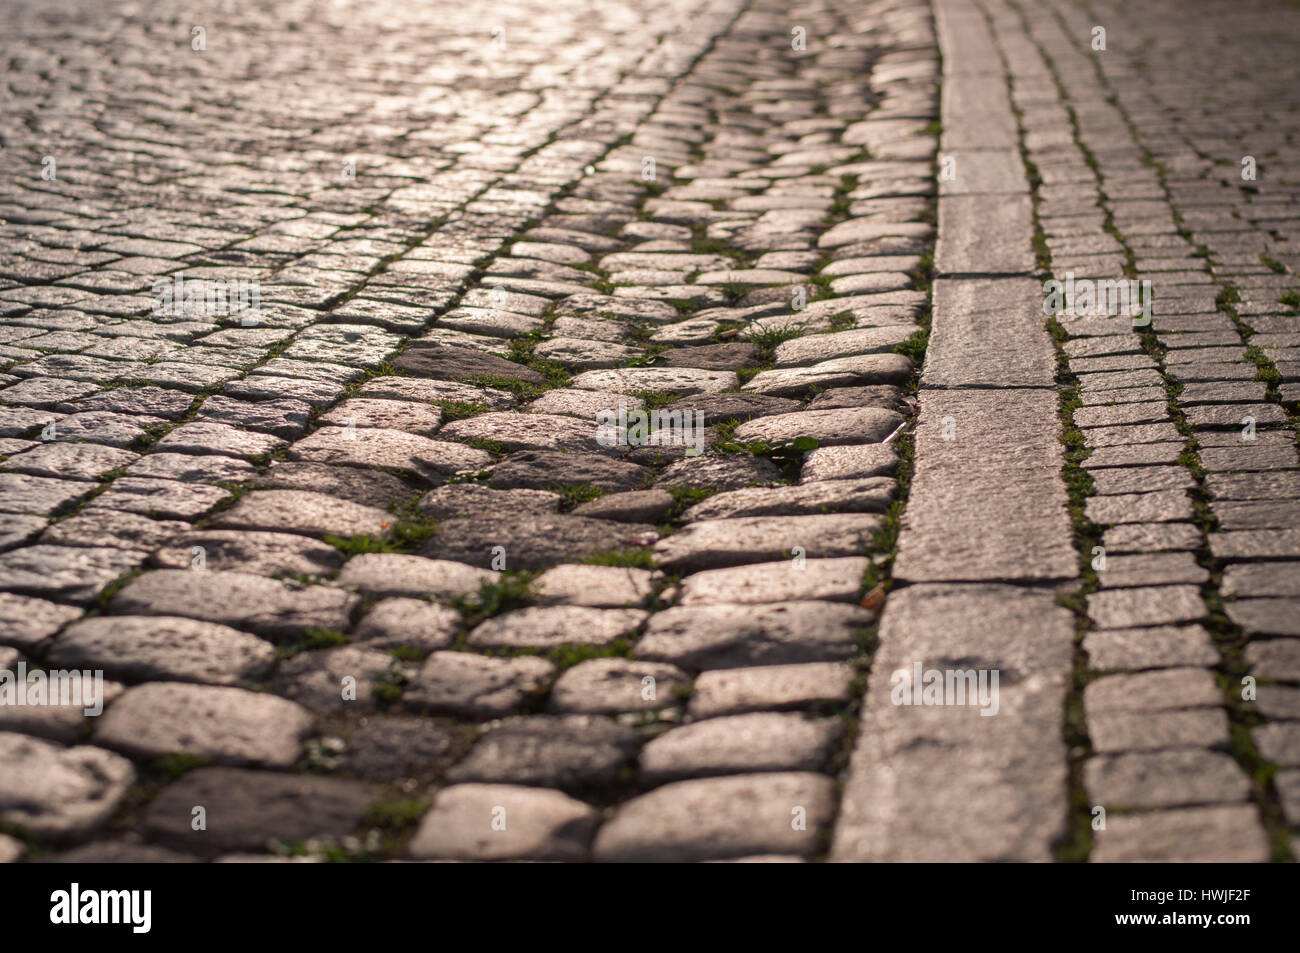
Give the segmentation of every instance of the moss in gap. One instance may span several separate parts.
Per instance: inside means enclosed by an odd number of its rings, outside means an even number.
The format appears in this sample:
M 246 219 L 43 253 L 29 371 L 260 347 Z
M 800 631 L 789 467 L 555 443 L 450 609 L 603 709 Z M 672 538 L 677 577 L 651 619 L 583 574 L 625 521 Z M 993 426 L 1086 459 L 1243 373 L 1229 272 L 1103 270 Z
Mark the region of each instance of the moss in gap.
M 323 541 L 344 553 L 352 555 L 366 553 L 392 553 L 401 552 L 402 548 L 386 536 L 356 535 L 344 538 L 331 534 L 324 534 Z
M 350 638 L 344 633 L 336 630 L 324 628 L 312 628 L 303 630 L 298 637 L 277 646 L 277 658 L 284 659 L 308 651 L 340 647 L 348 644 Z
M 451 600 L 452 606 L 462 613 L 467 628 L 472 628 L 486 619 L 530 604 L 533 598 L 532 585 L 537 573 L 529 571 L 507 570 L 497 574 L 497 578 L 483 581 L 476 593 Z
M 385 832 L 398 832 L 415 827 L 422 818 L 429 806 L 426 802 L 409 798 L 391 797 L 374 803 L 367 811 L 363 820 L 363 825 L 368 828 L 377 828 Z
M 635 391 L 634 395 L 642 400 L 646 409 L 656 409 L 664 407 L 678 400 L 680 395 L 661 391 Z
M 654 569 L 653 554 L 649 547 L 614 549 L 591 554 L 581 561 L 586 565 L 628 567 Z
M 923 361 L 926 350 L 928 346 L 929 330 L 921 327 L 905 340 L 894 347 L 893 351 L 909 358 L 916 367 L 920 367 Z
M 676 520 L 687 509 L 721 491 L 718 487 L 673 486 L 662 487 L 673 496 L 673 504 L 664 518 L 669 521 Z
M 529 402 L 538 398 L 545 394 L 549 388 L 510 377 L 495 375 L 480 375 L 469 377 L 466 382 L 474 385 L 506 391 L 522 402 Z
M 150 772 L 167 782 L 175 781 L 188 772 L 200 768 L 207 766 L 212 763 L 212 757 L 187 753 L 169 753 L 153 759 L 148 765 Z
M 609 492 L 608 489 L 587 484 L 552 484 L 545 488 L 551 492 L 559 494 L 562 498 L 561 506 L 562 510 L 567 511 L 580 504 L 597 499 Z
M 630 657 L 632 641 L 625 637 L 620 637 L 605 645 L 584 645 L 572 644 L 559 646 L 544 652 L 543 656 L 553 663 L 559 670 L 563 671 L 583 662 L 599 658 Z
M 489 407 L 485 404 L 474 402 L 446 400 L 433 401 L 433 405 L 441 408 L 444 422 L 469 418 L 490 411 Z

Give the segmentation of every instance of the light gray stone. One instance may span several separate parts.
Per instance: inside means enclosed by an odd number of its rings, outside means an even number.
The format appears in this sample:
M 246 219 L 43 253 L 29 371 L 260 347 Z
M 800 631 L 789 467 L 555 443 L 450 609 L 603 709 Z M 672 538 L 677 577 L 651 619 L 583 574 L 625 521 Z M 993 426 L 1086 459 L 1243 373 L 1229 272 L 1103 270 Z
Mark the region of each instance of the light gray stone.
M 647 617 L 647 612 L 635 609 L 603 609 L 578 605 L 544 606 L 511 611 L 483 622 L 469 634 L 468 645 L 478 648 L 550 648 L 562 645 L 606 645 L 620 638 L 631 636 Z
M 210 758 L 217 763 L 271 767 L 289 767 L 298 759 L 301 745 L 314 723 L 311 714 L 301 706 L 276 696 L 229 687 L 203 686 L 169 682 L 153 682 L 130 689 L 114 703 L 96 725 L 94 741 L 137 757 L 154 758 L 169 754 L 185 754 Z
M 538 693 L 551 679 L 555 671 L 554 665 L 544 659 L 528 656 L 513 658 L 495 658 L 464 652 L 441 651 L 431 654 L 403 694 L 403 702 L 408 708 L 441 711 L 473 717 L 500 717 L 519 707 L 526 699 Z
M 727 669 L 703 672 L 696 679 L 688 710 L 693 717 L 704 718 L 752 711 L 813 708 L 826 704 L 847 704 L 850 700 L 855 671 L 847 664 L 835 662 L 777 665 Z
M 595 809 L 560 792 L 514 785 L 464 783 L 441 789 L 408 847 L 413 858 L 474 861 L 509 860 L 542 861 L 573 861 L 583 859 L 600 817 Z M 497 822 L 504 812 L 505 826 Z
M 75 622 L 55 639 L 46 656 L 54 667 L 103 670 L 109 675 L 129 681 L 162 680 L 196 682 L 219 685 L 246 685 L 260 680 L 269 673 L 275 661 L 275 648 L 267 641 L 222 625 L 177 617 L 98 616 Z
M 816 602 L 787 602 L 761 605 L 733 604 L 670 607 L 651 616 L 644 635 L 635 647 L 636 657 L 669 662 L 689 670 L 845 660 L 856 654 L 855 637 L 874 622 L 874 614 L 857 606 Z
M 19 826 L 39 836 L 57 839 L 83 837 L 102 824 L 122 803 L 136 775 L 129 761 L 102 748 L 83 746 L 67 748 L 11 732 L 0 732 L 0 761 L 7 767 L 0 775 L 0 819 Z
M 639 760 L 639 773 L 646 783 L 657 784 L 694 777 L 767 771 L 817 771 L 825 767 L 840 738 L 843 725 L 836 719 L 807 717 L 798 713 L 756 712 L 703 720 L 673 729 L 645 744 Z
M 738 858 L 766 854 L 805 856 L 815 853 L 821 828 L 829 821 L 834 811 L 833 788 L 830 778 L 810 773 L 774 773 L 675 782 L 624 803 L 598 833 L 593 850 L 597 861 L 648 862 L 675 862 Z M 791 823 L 796 815 L 805 818 L 804 826 Z

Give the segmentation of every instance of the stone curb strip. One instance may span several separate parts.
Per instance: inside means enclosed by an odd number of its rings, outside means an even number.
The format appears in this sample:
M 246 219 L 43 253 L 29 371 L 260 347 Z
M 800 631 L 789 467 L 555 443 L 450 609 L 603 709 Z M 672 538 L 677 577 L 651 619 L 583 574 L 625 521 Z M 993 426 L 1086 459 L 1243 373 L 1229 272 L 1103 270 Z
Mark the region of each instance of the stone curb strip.
M 944 66 L 938 243 L 933 323 L 919 390 L 921 412 L 915 443 L 915 472 L 893 572 L 898 588 L 887 602 L 830 859 L 838 861 L 1048 861 L 1065 824 L 1067 763 L 1062 729 L 1074 634 L 1073 615 L 1055 604 L 1053 585 L 1070 583 L 1078 574 L 1064 487 L 1052 341 L 1044 325 L 1033 267 L 1030 197 L 1001 63 L 983 15 L 970 0 L 938 0 L 933 7 Z M 912 671 L 918 662 L 923 670 L 998 671 L 1000 696 L 997 714 L 987 718 L 975 707 L 894 705 L 891 689 L 895 671 Z

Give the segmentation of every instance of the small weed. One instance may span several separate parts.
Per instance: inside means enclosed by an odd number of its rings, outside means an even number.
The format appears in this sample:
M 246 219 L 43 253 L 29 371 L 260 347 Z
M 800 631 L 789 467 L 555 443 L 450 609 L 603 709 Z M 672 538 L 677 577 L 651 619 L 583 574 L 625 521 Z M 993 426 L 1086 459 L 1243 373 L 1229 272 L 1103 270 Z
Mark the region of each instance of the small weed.
M 169 781 L 175 781 L 187 772 L 209 765 L 212 759 L 206 756 L 184 753 L 170 753 L 155 758 L 149 765 L 152 772 L 157 774 Z
M 499 578 L 493 581 L 483 581 L 477 593 L 452 600 L 452 604 L 464 616 L 467 627 L 472 628 L 487 619 L 511 610 L 524 607 L 532 601 L 531 586 L 536 573 L 508 570 L 500 573 Z

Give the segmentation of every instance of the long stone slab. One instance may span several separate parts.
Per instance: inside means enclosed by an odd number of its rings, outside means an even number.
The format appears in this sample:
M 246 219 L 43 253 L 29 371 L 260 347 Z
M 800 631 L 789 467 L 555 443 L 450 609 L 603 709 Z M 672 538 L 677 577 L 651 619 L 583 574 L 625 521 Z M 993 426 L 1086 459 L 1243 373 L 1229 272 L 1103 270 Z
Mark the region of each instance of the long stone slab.
M 1055 349 L 1046 328 L 1041 284 L 1031 278 L 946 279 L 934 282 L 934 314 L 922 381 L 922 388 L 972 388 L 1053 387 L 1056 364 Z
M 831 852 L 833 862 L 877 862 L 1050 861 L 1052 842 L 1064 832 L 1066 817 L 1067 754 L 1063 736 L 1064 700 L 1071 668 L 1074 625 L 1070 611 L 1055 605 L 1051 591 L 1001 585 L 926 585 L 907 588 L 891 596 L 879 633 L 881 642 L 873 662 L 857 745 L 853 754 Z M 913 672 L 916 664 L 927 671 L 985 671 L 991 704 L 941 705 L 894 704 L 910 696 L 896 672 Z
M 916 433 L 915 467 L 893 578 L 907 582 L 974 581 L 1039 583 L 1077 578 L 1078 568 L 1067 507 L 1068 498 L 1060 476 L 1064 450 L 1058 439 L 1057 398 L 1052 390 L 920 391 L 921 412 Z
M 1034 270 L 1036 262 L 1032 241 L 1033 230 L 1031 202 L 1028 195 L 992 195 L 974 194 L 944 196 L 939 203 L 939 233 L 935 256 L 936 273 L 941 276 L 965 275 L 1026 275 Z

